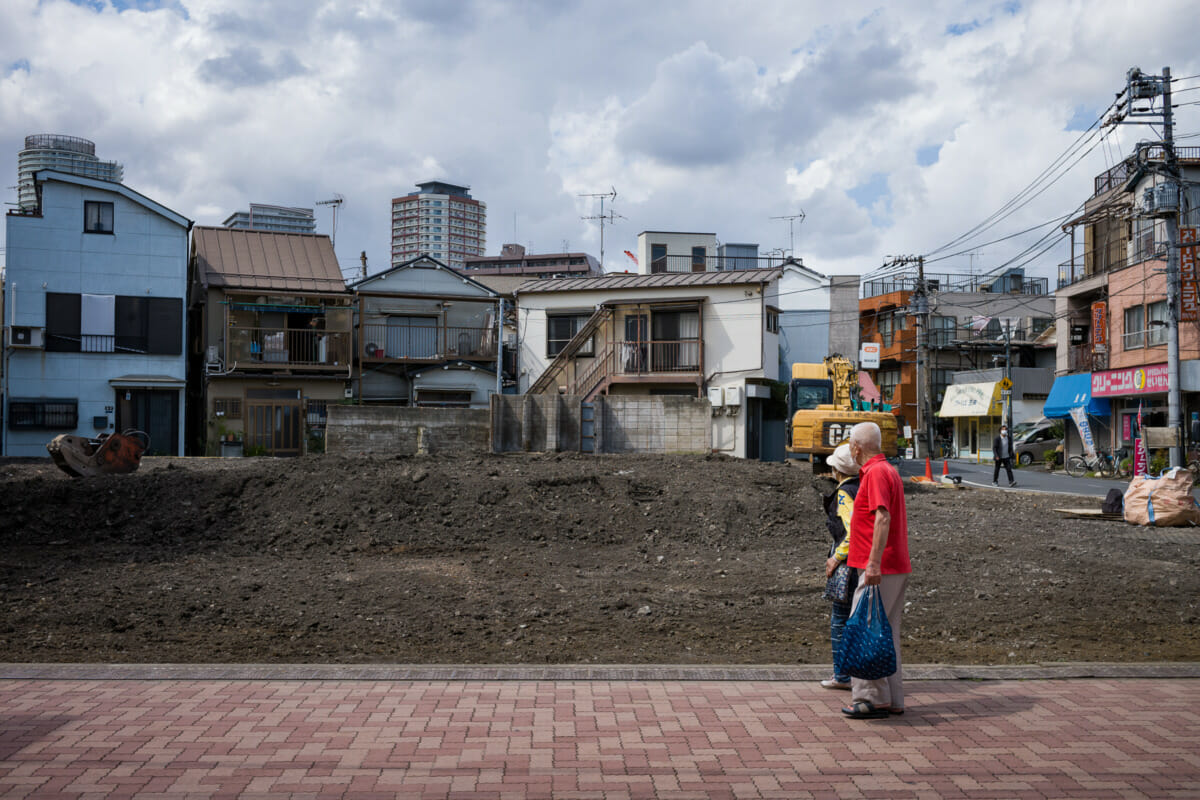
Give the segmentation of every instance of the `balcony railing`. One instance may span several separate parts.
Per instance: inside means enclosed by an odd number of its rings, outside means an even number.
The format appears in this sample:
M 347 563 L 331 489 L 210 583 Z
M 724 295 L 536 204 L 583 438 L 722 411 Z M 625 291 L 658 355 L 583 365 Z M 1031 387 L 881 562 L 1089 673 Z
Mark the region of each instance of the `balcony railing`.
M 1026 278 L 1019 276 L 992 276 L 988 277 L 956 274 L 927 274 L 925 276 L 926 287 L 931 291 L 961 293 L 1006 293 L 1042 296 L 1049 292 L 1048 278 Z M 898 275 L 891 277 L 867 281 L 863 285 L 863 297 L 868 298 L 896 292 L 917 290 L 918 279 L 916 275 Z
M 365 324 L 361 326 L 362 357 L 367 360 L 380 361 L 440 361 L 448 358 L 491 359 L 496 356 L 495 331 L 491 328 L 431 325 L 407 325 Z
M 1124 184 L 1133 173 L 1135 161 L 1132 157 L 1117 164 L 1094 178 L 1094 195 L 1098 195 Z M 1176 159 L 1183 160 L 1193 160 L 1200 159 L 1200 147 L 1175 147 Z M 1143 154 L 1147 161 L 1162 161 L 1166 158 L 1164 148 L 1160 145 L 1152 145 L 1143 149 Z
M 1006 330 L 990 325 L 981 329 L 970 326 L 957 326 L 953 328 L 943 328 L 931 330 L 929 337 L 929 347 L 954 347 L 964 343 L 977 345 L 992 344 L 1003 347 L 1006 340 Z M 1011 342 L 1025 343 L 1035 341 L 1049 326 L 1029 326 L 1021 325 L 1010 329 L 1007 334 Z
M 663 383 L 699 375 L 702 362 L 703 344 L 700 339 L 666 341 L 621 341 L 605 345 L 592 361 L 580 371 L 571 387 L 570 393 L 588 397 L 606 380 L 623 377 L 629 378 L 662 379 Z
M 328 370 L 349 370 L 352 336 L 349 331 L 318 330 L 311 328 L 275 328 L 234 326 L 228 332 L 226 362 L 231 369 L 284 369 L 300 367 Z
M 1062 289 L 1099 274 L 1116 271 L 1150 260 L 1165 260 L 1167 255 L 1167 247 L 1165 242 L 1157 243 L 1151 242 L 1151 245 L 1142 244 L 1130 255 L 1119 258 L 1109 258 L 1107 265 L 1088 273 L 1084 255 L 1080 255 L 1059 265 L 1057 288 Z
M 780 256 L 758 257 L 734 255 L 718 256 L 683 255 L 670 254 L 652 259 L 650 263 L 651 274 L 666 273 L 706 272 L 773 268 L 782 265 L 786 259 Z
M 1082 345 L 1070 347 L 1068 354 L 1068 368 L 1070 372 L 1087 372 L 1108 369 L 1108 354 L 1102 351 L 1093 353 L 1093 344 Z

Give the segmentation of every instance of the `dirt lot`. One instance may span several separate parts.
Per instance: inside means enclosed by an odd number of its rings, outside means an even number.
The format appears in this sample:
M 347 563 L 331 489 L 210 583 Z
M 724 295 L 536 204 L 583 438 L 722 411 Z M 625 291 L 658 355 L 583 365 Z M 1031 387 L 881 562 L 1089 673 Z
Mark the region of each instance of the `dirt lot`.
M 829 663 L 828 604 L 820 598 L 827 545 L 818 488 L 806 465 L 759 464 L 721 458 L 530 456 L 451 458 L 344 458 L 324 456 L 290 460 L 149 460 L 134 475 L 73 481 L 47 463 L 0 464 L 0 660 L 54 662 L 722 663 Z M 1098 507 L 1098 501 L 979 490 L 954 491 L 911 486 L 908 501 L 914 571 L 904 627 L 909 663 L 994 663 L 1200 660 L 1200 530 L 1141 530 L 1118 522 L 1064 520 L 1049 509 L 1059 505 Z

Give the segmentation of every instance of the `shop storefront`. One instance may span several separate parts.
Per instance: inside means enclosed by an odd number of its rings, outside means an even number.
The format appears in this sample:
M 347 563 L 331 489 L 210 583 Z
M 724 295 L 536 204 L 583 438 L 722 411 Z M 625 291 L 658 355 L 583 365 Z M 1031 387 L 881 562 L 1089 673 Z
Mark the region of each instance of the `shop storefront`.
M 1001 424 L 1003 411 L 1001 385 L 998 381 L 977 383 L 952 384 L 947 386 L 938 416 L 944 419 L 952 418 L 954 422 L 954 451 L 957 458 L 972 458 L 978 461 L 992 459 L 992 444 Z
M 1168 372 L 1166 363 L 1153 365 L 1092 373 L 1091 390 L 1094 397 L 1109 398 L 1112 405 L 1112 438 L 1116 448 L 1126 447 L 1132 450 L 1134 441 L 1139 436 L 1137 419 L 1140 410 L 1143 427 L 1166 427 L 1168 423 Z
M 1107 397 L 1096 397 L 1093 392 L 1094 376 L 1102 373 L 1074 373 L 1056 378 L 1043 408 L 1043 413 L 1047 418 L 1068 420 L 1065 429 L 1064 456 L 1081 454 L 1084 450 L 1081 428 L 1081 424 L 1086 426 L 1088 434 L 1097 445 L 1106 449 L 1110 448 L 1111 430 L 1111 406 Z

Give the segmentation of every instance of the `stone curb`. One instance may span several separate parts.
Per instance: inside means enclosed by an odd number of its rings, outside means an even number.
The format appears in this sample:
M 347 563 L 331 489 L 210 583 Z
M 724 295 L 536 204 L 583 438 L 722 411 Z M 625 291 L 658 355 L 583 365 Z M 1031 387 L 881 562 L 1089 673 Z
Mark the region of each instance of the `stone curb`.
M 815 681 L 829 677 L 830 667 L 821 665 L 411 665 L 372 664 L 354 665 L 320 664 L 28 664 L 0 663 L 0 680 L 101 680 L 376 681 Z M 905 680 L 1060 680 L 1071 679 L 1200 678 L 1200 663 L 1121 663 L 1059 662 L 1021 665 L 904 665 Z

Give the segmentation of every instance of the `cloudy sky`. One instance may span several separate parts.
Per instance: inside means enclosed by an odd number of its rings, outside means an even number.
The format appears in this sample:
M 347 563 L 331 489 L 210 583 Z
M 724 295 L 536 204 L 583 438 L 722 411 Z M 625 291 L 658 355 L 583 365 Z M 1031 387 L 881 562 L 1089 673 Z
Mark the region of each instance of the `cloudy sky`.
M 1133 0 L 877 3 L 777 0 L 751 2 L 600 0 L 4 0 L 0 5 L 0 168 L 7 203 L 15 201 L 16 155 L 28 133 L 64 133 L 94 140 L 99 157 L 124 163 L 126 184 L 194 220 L 211 226 L 252 202 L 308 207 L 337 193 L 344 196 L 336 237 L 339 260 L 349 273 L 365 250 L 373 273 L 388 265 L 390 200 L 433 178 L 463 183 L 488 206 L 488 253 L 513 240 L 537 252 L 584 250 L 599 255 L 598 204 L 579 195 L 617 190 L 616 221 L 604 231 L 607 269 L 635 269 L 623 253 L 643 230 L 712 231 L 724 242 L 758 242 L 762 251 L 791 247 L 786 215 L 805 213 L 795 227 L 795 253 L 824 274 L 869 273 L 889 254 L 937 252 L 936 272 L 991 271 L 1037 241 L 1091 194 L 1092 179 L 1155 131 L 1144 126 L 1111 128 L 1103 138 L 1085 132 L 1110 105 L 1132 65 L 1152 74 L 1171 66 L 1179 104 L 1200 101 L 1200 51 L 1194 44 L 1194 2 L 1161 0 L 1152 13 Z M 1036 195 L 984 231 L 945 248 L 1033 184 Z M 1067 252 L 1061 244 L 1028 264 L 1036 274 L 1053 276 Z M 1200 106 L 1179 106 L 1177 135 L 1200 134 Z M 330 232 L 331 213 L 318 207 L 318 231 Z M 1023 237 L 992 241 L 1041 225 Z

